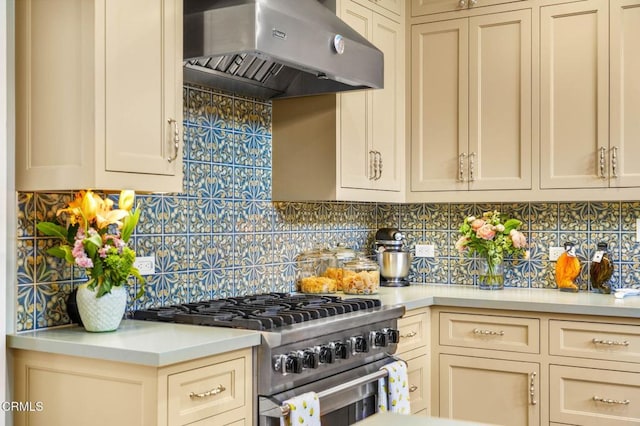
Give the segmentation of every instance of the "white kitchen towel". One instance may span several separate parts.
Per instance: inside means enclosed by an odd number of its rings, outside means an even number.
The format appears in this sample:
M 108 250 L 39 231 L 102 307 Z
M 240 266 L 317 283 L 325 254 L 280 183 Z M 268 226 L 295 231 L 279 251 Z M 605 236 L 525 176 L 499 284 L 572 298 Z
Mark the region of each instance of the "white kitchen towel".
M 403 361 L 399 360 L 386 365 L 380 368 L 387 370 L 388 376 L 378 380 L 378 411 L 381 412 L 387 411 L 400 414 L 410 414 L 409 388 L 408 383 L 407 364 Z
M 314 392 L 309 392 L 284 401 L 285 404 L 289 406 L 289 415 L 282 418 L 280 422 L 281 426 L 320 426 L 320 407 L 318 395 Z

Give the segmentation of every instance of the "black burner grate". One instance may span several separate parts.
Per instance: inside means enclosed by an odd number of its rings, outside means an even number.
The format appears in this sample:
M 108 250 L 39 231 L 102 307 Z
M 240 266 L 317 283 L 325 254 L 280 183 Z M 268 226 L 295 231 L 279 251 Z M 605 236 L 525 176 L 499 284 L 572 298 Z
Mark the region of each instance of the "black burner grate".
M 276 293 L 220 299 L 138 310 L 133 313 L 134 319 L 214 326 L 229 327 L 256 330 L 272 330 L 284 326 L 381 306 L 380 299 L 344 299 L 334 296 Z

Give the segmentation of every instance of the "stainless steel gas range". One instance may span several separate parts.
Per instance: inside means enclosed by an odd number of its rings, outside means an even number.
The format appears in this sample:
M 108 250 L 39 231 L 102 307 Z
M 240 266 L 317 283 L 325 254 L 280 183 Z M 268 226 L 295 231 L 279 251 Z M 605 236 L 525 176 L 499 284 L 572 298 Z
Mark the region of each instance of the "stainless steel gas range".
M 254 351 L 255 372 L 254 395 L 257 402 L 256 422 L 261 426 L 279 424 L 279 419 L 287 414 L 287 409 L 283 402 L 292 397 L 311 391 L 319 393 L 322 423 L 333 426 L 348 425 L 375 413 L 377 405 L 377 380 L 385 374 L 380 368 L 393 360 L 399 338 L 397 321 L 404 313 L 403 306 L 382 306 L 377 298 L 356 298 L 344 299 L 336 296 L 273 293 L 259 295 L 222 299 L 135 311 L 134 319 L 176 322 L 208 326 L 219 326 L 258 330 L 262 335 L 262 343 Z

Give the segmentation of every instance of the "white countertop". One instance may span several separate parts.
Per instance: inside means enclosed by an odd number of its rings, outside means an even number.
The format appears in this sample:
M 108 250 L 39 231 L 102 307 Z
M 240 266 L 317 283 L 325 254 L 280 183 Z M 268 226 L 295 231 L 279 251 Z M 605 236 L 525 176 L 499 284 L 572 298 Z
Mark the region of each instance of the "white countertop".
M 113 332 L 99 333 L 86 332 L 82 327 L 74 326 L 48 329 L 7 336 L 7 345 L 12 348 L 38 351 L 146 365 L 159 367 L 208 356 L 215 355 L 260 344 L 261 336 L 259 332 L 226 328 L 164 323 L 147 321 L 123 320 L 118 330 Z
M 377 413 L 361 421 L 356 423 L 359 426 L 387 426 L 391 425 L 400 426 L 477 426 L 488 425 L 484 423 L 470 422 L 442 418 L 413 415 L 403 415 L 387 413 Z
M 125 320 L 117 331 L 106 333 L 91 333 L 78 326 L 54 328 L 16 334 L 7 336 L 7 347 L 146 365 L 158 367 L 259 345 L 261 340 L 260 332 L 227 328 Z M 592 293 L 568 293 L 555 290 L 507 288 L 503 290 L 492 291 L 463 286 L 413 284 L 407 287 L 392 288 L 382 287 L 379 294 L 368 297 L 380 298 L 384 305 L 403 304 L 407 310 L 437 305 L 446 306 L 604 316 L 640 318 L 640 296 L 634 296 L 616 300 L 613 295 L 604 295 Z
M 431 285 L 413 284 L 407 287 L 382 287 L 378 295 L 384 305 L 391 304 L 404 304 L 407 310 L 430 306 L 443 306 L 464 307 L 541 312 L 621 317 L 640 318 L 640 296 L 632 296 L 621 299 L 617 299 L 612 295 L 582 292 L 576 293 L 564 292 L 553 289 L 530 289 L 508 288 L 501 290 L 483 290 L 469 286 Z

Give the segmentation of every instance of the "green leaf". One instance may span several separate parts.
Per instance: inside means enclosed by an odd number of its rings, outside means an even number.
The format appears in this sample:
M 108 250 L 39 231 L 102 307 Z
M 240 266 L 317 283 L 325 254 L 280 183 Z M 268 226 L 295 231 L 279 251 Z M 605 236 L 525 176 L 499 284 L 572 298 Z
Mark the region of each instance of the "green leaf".
M 61 245 L 61 246 L 49 248 L 46 252 L 48 254 L 59 258 L 64 259 L 69 263 L 74 263 L 74 259 L 72 253 L 72 247 L 65 245 Z
M 516 229 L 523 223 L 520 220 L 516 219 L 509 219 L 504 223 L 505 229 L 504 234 L 509 234 L 511 230 Z
M 126 244 L 131 236 L 136 226 L 140 216 L 141 210 L 138 204 L 135 211 L 132 215 L 128 216 L 124 219 L 124 222 L 121 233 L 121 238 Z
M 36 226 L 39 231 L 44 234 L 48 236 L 54 236 L 62 239 L 67 241 L 67 229 L 64 227 L 54 223 L 50 222 L 39 222 Z

